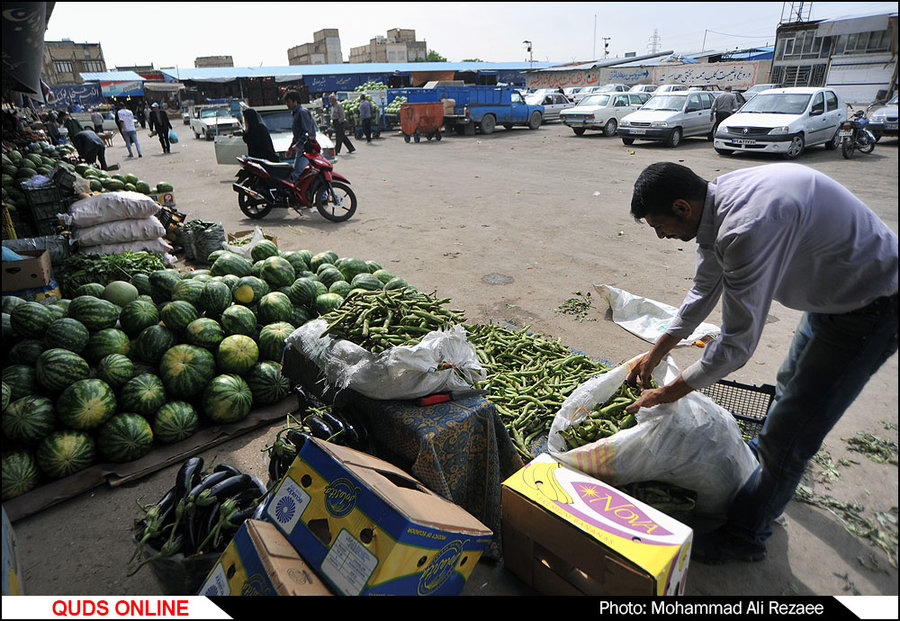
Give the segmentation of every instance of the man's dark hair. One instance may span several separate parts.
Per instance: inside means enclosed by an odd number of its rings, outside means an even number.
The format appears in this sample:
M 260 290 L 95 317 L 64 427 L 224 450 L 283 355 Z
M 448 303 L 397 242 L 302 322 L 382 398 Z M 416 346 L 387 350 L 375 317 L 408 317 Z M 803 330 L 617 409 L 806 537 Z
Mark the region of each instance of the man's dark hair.
M 289 99 L 298 103 L 302 102 L 301 101 L 301 97 L 299 92 L 295 90 L 289 90 L 285 92 L 283 99 L 286 101 Z
M 648 215 L 674 215 L 672 204 L 680 198 L 691 202 L 705 200 L 708 182 L 700 177 L 690 169 L 684 166 L 669 162 L 659 162 L 648 166 L 639 176 L 635 183 L 631 206 L 631 214 L 637 221 Z

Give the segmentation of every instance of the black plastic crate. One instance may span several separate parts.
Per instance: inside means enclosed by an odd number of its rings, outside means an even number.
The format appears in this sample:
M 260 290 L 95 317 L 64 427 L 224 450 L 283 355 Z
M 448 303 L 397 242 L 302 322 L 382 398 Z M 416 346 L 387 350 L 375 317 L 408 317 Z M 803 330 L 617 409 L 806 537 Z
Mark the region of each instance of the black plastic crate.
M 730 412 L 736 419 L 744 434 L 745 438 L 750 439 L 757 436 L 761 430 L 775 396 L 775 386 L 767 384 L 760 386 L 744 384 L 729 380 L 721 380 L 715 384 L 700 390 L 720 406 Z
M 62 200 L 62 195 L 58 187 L 52 183 L 37 187 L 29 187 L 23 184 L 20 188 L 25 195 L 27 205 L 33 210 L 37 207 L 47 205 L 60 203 Z

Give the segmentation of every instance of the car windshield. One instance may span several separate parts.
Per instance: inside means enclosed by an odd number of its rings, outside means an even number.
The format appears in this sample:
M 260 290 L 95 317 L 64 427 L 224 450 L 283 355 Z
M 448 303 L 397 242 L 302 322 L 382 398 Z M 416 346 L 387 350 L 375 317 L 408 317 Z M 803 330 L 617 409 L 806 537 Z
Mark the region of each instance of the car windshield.
M 898 105 L 898 94 L 895 94 L 887 103 L 886 105 Z
M 742 107 L 741 112 L 760 113 L 785 114 L 797 115 L 803 113 L 806 108 L 811 97 L 809 94 L 772 93 L 768 94 L 763 93 L 754 97 L 746 104 Z
M 597 92 L 612 92 L 616 91 L 617 87 L 614 85 L 605 85 L 601 87 L 600 87 Z
M 540 94 L 534 94 L 526 96 L 525 102 L 530 105 L 543 105 L 543 100 L 544 96 Z
M 283 110 L 279 110 L 263 112 L 259 112 L 261 119 L 271 133 L 292 132 L 292 114 L 288 108 Z
M 676 111 L 680 111 L 683 107 L 687 97 L 674 95 L 653 96 L 647 103 L 642 106 L 642 110 L 655 110 Z
M 200 115 L 201 118 L 209 118 L 227 116 L 231 116 L 230 110 L 227 108 L 213 108 L 201 110 Z
M 595 94 L 586 97 L 579 102 L 578 107 L 603 107 L 607 106 L 610 99 L 610 95 L 604 94 Z

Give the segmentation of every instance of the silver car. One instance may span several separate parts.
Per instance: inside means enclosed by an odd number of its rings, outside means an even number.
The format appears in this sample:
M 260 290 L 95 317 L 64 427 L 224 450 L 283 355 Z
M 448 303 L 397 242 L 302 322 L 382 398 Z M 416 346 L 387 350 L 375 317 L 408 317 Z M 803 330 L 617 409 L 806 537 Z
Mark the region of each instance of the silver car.
M 561 112 L 574 106 L 574 105 L 564 94 L 557 92 L 547 92 L 543 94 L 531 94 L 525 96 L 525 102 L 530 105 L 543 106 L 544 108 L 543 123 L 559 120 Z
M 677 91 L 654 95 L 641 109 L 624 117 L 619 124 L 618 133 L 625 145 L 631 145 L 636 140 L 660 141 L 671 147 L 677 147 L 684 137 L 703 136 L 710 140 L 714 122 L 711 118 L 711 107 L 718 93 L 694 91 Z
M 869 121 L 868 128 L 878 141 L 883 135 L 898 137 L 898 95 L 894 94 L 892 98 L 884 104 L 874 107 L 868 115 Z
M 629 114 L 639 109 L 651 96 L 646 93 L 595 93 L 585 98 L 576 106 L 560 113 L 560 118 L 565 125 L 571 128 L 575 134 L 579 136 L 584 134 L 586 130 L 592 130 L 603 131 L 606 136 L 615 136 L 620 120 Z

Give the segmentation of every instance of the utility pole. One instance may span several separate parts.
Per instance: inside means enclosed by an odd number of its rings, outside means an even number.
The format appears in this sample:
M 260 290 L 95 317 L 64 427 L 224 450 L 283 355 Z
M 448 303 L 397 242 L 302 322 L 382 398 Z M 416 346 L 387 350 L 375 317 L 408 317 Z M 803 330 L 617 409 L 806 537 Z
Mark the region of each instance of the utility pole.
M 658 29 L 654 29 L 654 32 L 650 39 L 649 46 L 649 50 L 651 54 L 655 54 L 659 52 L 660 46 L 660 38 L 658 34 Z
M 609 37 L 603 37 L 604 45 L 604 58 L 607 58 L 609 53 L 609 42 L 611 38 Z
M 595 12 L 594 19 L 593 41 L 592 56 L 592 60 L 596 60 L 596 49 L 597 27 L 597 20 L 598 16 Z
M 533 66 L 532 41 L 527 40 L 522 41 L 526 46 L 526 50 L 529 54 L 529 64 L 531 70 Z

